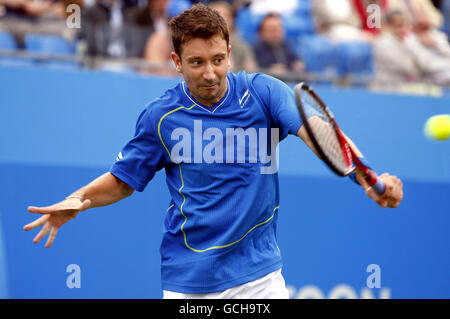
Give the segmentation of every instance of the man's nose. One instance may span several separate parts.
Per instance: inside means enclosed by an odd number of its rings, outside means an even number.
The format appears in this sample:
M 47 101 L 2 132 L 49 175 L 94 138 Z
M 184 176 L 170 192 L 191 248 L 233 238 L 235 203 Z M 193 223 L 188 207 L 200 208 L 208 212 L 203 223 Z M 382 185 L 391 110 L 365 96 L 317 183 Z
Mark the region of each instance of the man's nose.
M 208 81 L 210 81 L 214 80 L 215 77 L 214 70 L 213 66 L 209 63 L 205 65 L 205 69 L 203 73 L 203 78 Z

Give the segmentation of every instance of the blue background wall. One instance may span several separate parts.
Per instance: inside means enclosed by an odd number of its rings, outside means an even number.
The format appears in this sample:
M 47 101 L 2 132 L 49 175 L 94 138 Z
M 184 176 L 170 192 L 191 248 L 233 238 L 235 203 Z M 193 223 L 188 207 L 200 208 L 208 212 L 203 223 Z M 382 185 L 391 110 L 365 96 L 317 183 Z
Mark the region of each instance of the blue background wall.
M 44 206 L 55 203 L 107 170 L 124 144 L 133 134 L 136 118 L 146 103 L 177 83 L 180 79 L 81 71 L 62 71 L 33 68 L 1 68 L 0 75 L 0 298 L 160 298 L 159 247 L 165 210 L 169 201 L 163 172 L 158 173 L 146 190 L 111 206 L 83 212 L 73 221 L 62 227 L 51 250 L 43 248 L 46 238 L 38 246 L 31 243 L 38 230 L 24 232 L 21 227 L 38 217 L 26 211 L 27 205 Z M 280 176 L 281 198 L 278 237 L 285 264 L 283 272 L 293 298 L 302 296 L 331 297 L 450 298 L 450 251 L 448 247 L 450 235 L 450 144 L 431 142 L 422 137 L 422 126 L 431 114 L 449 113 L 450 100 L 444 99 L 373 94 L 361 91 L 326 88 L 318 88 L 318 92 L 331 107 L 345 132 L 355 141 L 379 173 L 387 171 L 399 176 L 404 182 L 405 200 L 397 210 L 383 210 L 366 198 L 362 190 L 346 179 L 336 178 L 297 138 L 289 137 L 280 145 Z M 381 289 L 369 289 L 366 285 L 369 264 L 378 264 L 381 270 Z M 81 288 L 68 288 L 66 267 L 75 263 L 81 268 Z

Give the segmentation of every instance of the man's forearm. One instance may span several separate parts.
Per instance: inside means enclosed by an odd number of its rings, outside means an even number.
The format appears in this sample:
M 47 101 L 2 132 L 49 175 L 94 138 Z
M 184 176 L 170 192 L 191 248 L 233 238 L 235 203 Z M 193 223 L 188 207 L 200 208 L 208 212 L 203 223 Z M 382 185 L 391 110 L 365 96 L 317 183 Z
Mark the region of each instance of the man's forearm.
M 107 172 L 96 179 L 87 185 L 74 192 L 69 196 L 79 197 L 83 201 L 88 199 L 92 202 L 90 208 L 106 206 L 112 204 L 121 200 L 129 196 L 134 192 L 133 188 L 132 188 L 113 175 L 111 173 Z

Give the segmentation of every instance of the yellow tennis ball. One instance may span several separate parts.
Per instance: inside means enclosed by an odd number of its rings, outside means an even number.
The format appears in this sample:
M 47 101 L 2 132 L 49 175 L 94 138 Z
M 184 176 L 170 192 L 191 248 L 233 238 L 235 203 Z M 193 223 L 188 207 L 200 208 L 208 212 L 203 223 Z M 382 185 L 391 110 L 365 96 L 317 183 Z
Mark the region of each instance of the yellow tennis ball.
M 430 117 L 425 124 L 424 131 L 426 136 L 431 139 L 441 141 L 447 140 L 450 136 L 450 114 L 444 114 L 442 115 L 438 115 Z

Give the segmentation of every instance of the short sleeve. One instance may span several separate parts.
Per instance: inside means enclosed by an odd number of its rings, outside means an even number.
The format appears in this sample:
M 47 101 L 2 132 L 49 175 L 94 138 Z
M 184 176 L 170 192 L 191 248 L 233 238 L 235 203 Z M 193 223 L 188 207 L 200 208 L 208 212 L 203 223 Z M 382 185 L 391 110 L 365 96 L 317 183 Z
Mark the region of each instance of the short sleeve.
M 265 105 L 270 115 L 274 127 L 278 127 L 280 130 L 280 140 L 284 139 L 289 134 L 296 135 L 299 128 L 301 127 L 302 123 L 296 104 L 293 90 L 283 82 L 273 77 L 260 73 L 255 75 L 251 80 L 251 84 L 259 97 Z
M 134 136 L 125 146 L 117 156 L 116 161 L 110 168 L 111 173 L 137 191 L 142 192 L 148 183 L 154 176 L 156 172 L 164 167 L 164 159 L 162 146 L 156 134 L 156 131 L 151 117 L 151 113 L 148 106 L 140 115 L 137 122 Z

